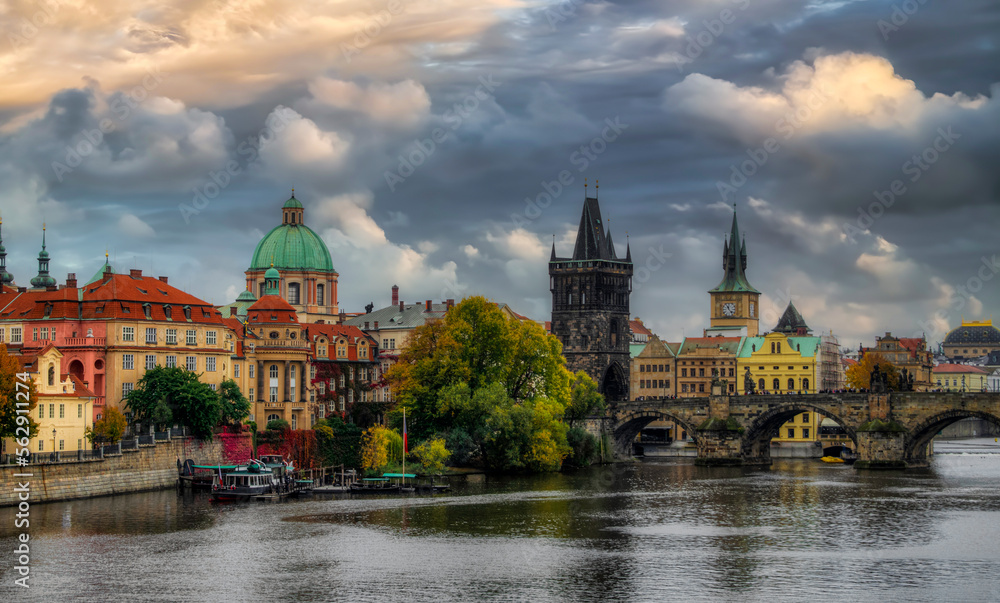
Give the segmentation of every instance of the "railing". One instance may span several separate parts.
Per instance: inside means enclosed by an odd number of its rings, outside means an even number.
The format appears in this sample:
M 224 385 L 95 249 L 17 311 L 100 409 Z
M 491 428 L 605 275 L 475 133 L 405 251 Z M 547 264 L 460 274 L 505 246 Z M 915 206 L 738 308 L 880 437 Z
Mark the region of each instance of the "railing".
M 99 453 L 100 451 L 102 457 L 112 455 L 121 455 L 122 447 L 120 441 L 119 443 L 110 445 L 105 445 L 99 448 Z
M 138 450 L 138 438 L 131 438 L 120 441 L 120 446 L 121 450 Z
M 151 435 L 140 435 L 137 439 L 139 445 L 155 445 L 154 435 L 150 434 Z
M 69 347 L 105 346 L 106 342 L 106 337 L 69 337 L 64 339 L 64 346 Z
M 168 429 L 167 431 L 159 432 L 154 432 L 154 441 L 169 441 L 170 437 L 170 430 Z

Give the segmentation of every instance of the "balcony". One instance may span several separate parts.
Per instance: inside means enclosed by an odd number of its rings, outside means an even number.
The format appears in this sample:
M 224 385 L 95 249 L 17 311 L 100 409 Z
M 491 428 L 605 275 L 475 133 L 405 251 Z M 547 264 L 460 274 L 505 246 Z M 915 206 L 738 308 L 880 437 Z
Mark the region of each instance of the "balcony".
M 87 347 L 94 346 L 103 347 L 106 343 L 106 338 L 102 337 L 69 337 L 65 339 L 64 347 Z

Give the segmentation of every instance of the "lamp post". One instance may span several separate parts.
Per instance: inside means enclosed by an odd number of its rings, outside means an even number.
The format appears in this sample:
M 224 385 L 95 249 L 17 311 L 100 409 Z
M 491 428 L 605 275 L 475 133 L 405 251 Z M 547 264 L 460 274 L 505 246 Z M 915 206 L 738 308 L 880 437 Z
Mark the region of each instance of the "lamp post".
M 56 441 L 57 431 L 55 427 L 54 427 L 52 431 L 53 441 L 52 456 L 54 461 L 56 458 Z

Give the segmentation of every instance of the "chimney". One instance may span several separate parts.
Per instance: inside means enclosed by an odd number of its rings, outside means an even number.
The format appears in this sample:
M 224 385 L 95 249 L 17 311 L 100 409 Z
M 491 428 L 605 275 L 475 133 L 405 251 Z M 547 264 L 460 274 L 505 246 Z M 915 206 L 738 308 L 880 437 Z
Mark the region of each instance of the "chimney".
M 379 328 L 379 321 L 374 321 L 374 330 L 376 330 L 376 332 Z
M 338 324 L 344 324 L 346 317 L 345 310 L 341 309 L 339 312 L 338 319 Z
M 396 285 L 392 285 L 392 305 L 397 305 L 399 302 L 399 287 Z
M 233 307 L 230 307 L 230 317 L 235 316 L 237 311 L 237 308 Z
M 425 312 L 430 312 L 432 308 L 432 300 L 426 300 L 425 305 Z
M 364 330 L 369 330 L 369 321 L 365 321 L 364 324 Z
M 453 299 L 447 299 L 446 302 L 446 309 L 450 309 L 454 307 L 454 302 L 456 301 L 452 298 Z
M 130 269 L 130 277 L 135 278 L 140 278 L 142 277 L 142 273 L 141 269 Z
M 77 284 L 76 273 L 68 273 L 66 283 L 66 288 L 76 288 Z
M 48 291 L 54 291 L 58 290 L 58 287 L 54 285 L 48 285 L 50 286 L 46 286 L 45 290 Z
M 168 277 L 166 276 L 160 276 L 159 275 L 158 280 L 166 284 L 168 283 Z
M 403 312 L 405 309 L 405 302 L 401 301 L 399 301 L 399 312 Z

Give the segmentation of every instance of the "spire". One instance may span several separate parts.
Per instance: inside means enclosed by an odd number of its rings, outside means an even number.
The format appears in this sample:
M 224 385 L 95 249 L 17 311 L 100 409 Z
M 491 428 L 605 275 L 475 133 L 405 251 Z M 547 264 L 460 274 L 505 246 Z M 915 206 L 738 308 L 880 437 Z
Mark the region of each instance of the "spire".
M 596 198 L 585 197 L 577 238 L 572 259 L 580 260 L 614 259 L 608 255 L 608 247 L 606 234 L 603 225 L 599 205 Z
M 811 331 L 800 314 L 791 301 L 789 303 L 773 331 L 777 333 L 782 333 L 788 335 L 808 335 Z
M 13 275 L 6 271 L 6 251 L 2 241 L 2 232 L 0 232 L 0 290 L 1 292 L 4 285 L 11 285 L 13 282 Z M 0 218 L 0 227 L 2 227 L 2 218 Z
M 724 246 L 723 265 L 724 277 L 721 283 L 712 291 L 716 292 L 723 291 L 745 291 L 755 293 L 759 293 L 748 281 L 745 273 L 747 262 L 745 238 L 741 238 L 736 213 L 736 208 L 734 203 L 734 213 L 730 232 L 728 237 L 724 236 Z
M 49 275 L 49 255 L 46 250 L 45 235 L 46 226 L 43 222 L 43 233 L 42 248 L 39 254 L 38 259 L 39 268 L 37 276 L 31 279 L 30 283 L 33 288 L 44 288 L 57 285 L 55 279 Z
M 630 243 L 629 240 L 628 233 L 626 233 L 627 239 L 627 245 L 626 256 L 625 261 L 631 263 Z
M 550 258 L 550 261 L 554 261 L 557 259 L 555 245 L 555 236 L 553 233 L 552 238 L 553 238 L 552 242 L 552 246 Z

